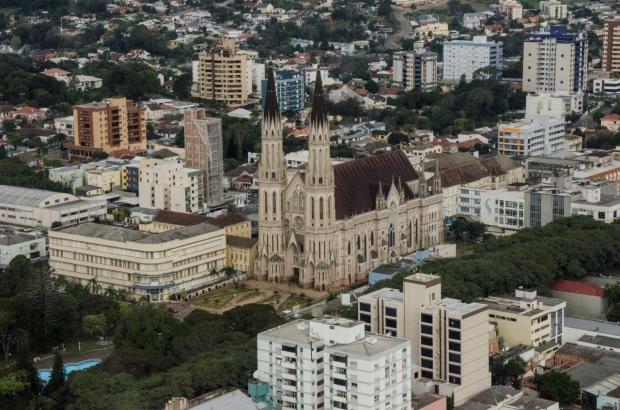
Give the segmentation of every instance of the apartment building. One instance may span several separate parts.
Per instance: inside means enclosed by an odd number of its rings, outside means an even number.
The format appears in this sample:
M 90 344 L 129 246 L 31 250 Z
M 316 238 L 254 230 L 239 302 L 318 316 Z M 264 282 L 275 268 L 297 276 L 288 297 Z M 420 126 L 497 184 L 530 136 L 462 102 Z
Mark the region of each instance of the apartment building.
M 5 269 L 11 262 L 14 258 L 21 255 L 32 261 L 35 261 L 41 258 L 45 258 L 47 255 L 46 236 L 41 232 L 28 230 L 18 230 L 4 227 L 0 229 L 0 269 Z
M 539 6 L 543 15 L 550 19 L 556 20 L 560 20 L 568 18 L 568 6 L 556 0 L 549 0 L 547 1 L 540 1 Z
M 183 162 L 175 157 L 167 160 L 144 159 L 140 164 L 139 177 L 139 206 L 143 208 L 159 209 L 180 212 L 195 213 L 204 209 L 204 191 L 203 173 L 200 169 L 185 167 Z
M 516 0 L 499 0 L 499 8 L 500 14 L 504 15 L 510 20 L 514 20 L 523 18 L 523 5 Z
M 226 242 L 224 229 L 205 223 L 184 227 L 161 233 L 152 233 L 108 225 L 92 223 L 85 223 L 49 231 L 49 259 L 54 275 L 85 284 L 94 279 L 104 288 L 112 288 L 126 291 L 131 296 L 153 302 L 167 301 L 173 294 L 183 291 L 195 291 L 218 280 L 211 272 L 223 268 L 226 262 Z
M 488 315 L 486 306 L 479 303 L 464 303 L 454 299 L 441 298 L 441 278 L 436 275 L 417 273 L 404 278 L 402 292 L 394 289 L 382 289 L 360 297 L 358 301 L 358 319 L 365 323 L 366 330 L 406 338 L 412 342 L 412 361 L 415 366 L 413 387 L 415 393 L 434 392 L 453 397 L 456 405 L 461 404 L 474 395 L 489 388 L 491 384 L 488 365 L 489 343 Z
M 526 116 L 530 117 L 534 115 L 543 115 L 560 120 L 564 120 L 566 116 L 574 112 L 579 113 L 583 111 L 583 94 L 568 94 L 564 95 L 544 93 L 538 93 L 536 94 L 527 94 L 526 99 Z
M 573 93 L 586 91 L 588 43 L 587 36 L 583 33 L 576 33 L 568 32 L 565 26 L 557 25 L 552 25 L 548 32 L 533 33 L 524 43 L 523 72 L 523 92 Z
M 478 302 L 488 307 L 488 315 L 490 323 L 496 326 L 499 336 L 503 339 L 504 347 L 509 348 L 520 345 L 539 347 L 547 347 L 551 350 L 556 349 L 561 346 L 564 326 L 564 311 L 566 307 L 566 302 L 560 299 L 538 296 L 536 289 L 525 289 L 521 287 L 515 290 L 514 295 L 492 296 L 480 299 Z
M 501 76 L 503 64 L 503 43 L 495 41 L 488 41 L 486 36 L 474 36 L 472 41 L 464 40 L 456 40 L 444 42 L 443 57 L 443 79 L 447 81 L 458 82 L 464 75 L 465 81 L 470 81 L 474 78 L 474 74 L 479 70 L 487 68 L 494 71 L 497 75 Z M 482 78 L 488 78 L 488 74 L 481 73 Z
M 525 213 L 524 208 L 525 206 L 524 191 L 510 191 L 506 189 L 499 189 L 486 191 L 480 193 L 480 204 L 479 213 L 481 222 L 488 226 L 503 232 L 522 229 L 525 225 Z
M 248 65 L 248 55 L 237 52 L 234 39 L 222 38 L 217 47 L 209 51 L 201 52 L 198 57 L 198 63 L 194 65 L 195 72 L 194 77 L 196 81 L 195 88 L 193 93 L 194 97 L 201 98 L 206 100 L 217 101 L 230 105 L 239 105 L 248 103 L 248 95 L 251 91 L 248 87 Z
M 571 216 L 571 194 L 566 192 L 562 192 L 556 189 L 550 188 L 531 189 L 524 193 L 524 226 L 528 228 L 543 226 L 557 219 Z
M 290 70 L 278 70 L 275 74 L 275 86 L 278 105 L 280 112 L 298 112 L 304 109 L 305 101 L 305 75 L 301 72 Z M 267 86 L 267 79 L 263 79 L 261 88 L 262 92 L 262 97 L 263 109 L 266 102 Z
M 113 98 L 102 101 L 73 106 L 73 122 L 74 144 L 66 144 L 72 156 L 81 157 L 92 157 L 93 153 L 98 152 L 109 153 L 118 150 L 141 151 L 146 150 L 146 122 L 144 116 L 144 108 L 139 107 L 131 100 L 124 98 Z
M 407 91 L 417 88 L 426 91 L 431 90 L 437 86 L 437 54 L 432 52 L 409 52 L 404 51 L 394 53 L 393 60 L 393 81 L 395 85 Z
M 201 170 L 203 174 L 203 188 L 204 202 L 209 206 L 214 206 L 222 204 L 223 200 L 223 180 L 224 176 L 222 136 L 222 126 L 221 119 L 206 117 L 204 109 L 193 109 L 184 112 L 186 165 L 189 167 Z
M 510 123 L 503 123 L 498 124 L 498 153 L 515 158 L 522 158 L 533 155 L 547 155 L 564 152 L 566 147 L 565 140 L 565 129 L 564 120 L 550 117 L 545 115 L 530 115 L 521 120 Z
M 603 31 L 603 42 L 602 65 L 603 70 L 607 72 L 620 72 L 620 20 L 618 17 L 617 19 L 605 21 Z
M 257 336 L 257 364 L 256 379 L 270 384 L 270 397 L 275 409 L 396 409 L 409 410 L 411 406 L 411 343 L 404 339 L 366 333 L 362 322 L 347 319 L 324 316 L 310 320 L 297 320 L 263 332 Z
M 616 94 L 620 94 L 620 79 L 611 79 L 601 78 L 599 79 L 594 79 L 592 83 L 592 92 L 595 93 L 611 94 L 612 95 Z

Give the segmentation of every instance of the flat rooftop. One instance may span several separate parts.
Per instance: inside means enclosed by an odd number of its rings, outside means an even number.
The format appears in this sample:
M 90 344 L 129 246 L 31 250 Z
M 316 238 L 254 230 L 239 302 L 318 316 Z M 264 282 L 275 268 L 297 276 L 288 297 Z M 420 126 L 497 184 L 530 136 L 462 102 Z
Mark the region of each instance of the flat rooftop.
M 474 313 L 480 312 L 488 309 L 488 306 L 484 304 L 475 302 L 469 303 L 465 303 L 459 300 L 450 298 L 444 298 L 440 301 L 440 305 L 453 316 L 466 317 Z
M 366 333 L 366 337 L 348 344 L 337 344 L 329 347 L 332 350 L 349 355 L 364 356 L 368 357 L 383 353 L 388 350 L 406 345 L 411 343 L 406 339 L 385 336 Z
M 367 294 L 362 296 L 364 298 L 384 299 L 397 302 L 404 302 L 404 293 L 396 289 L 388 288 L 383 288 L 376 291 Z
M 588 318 L 570 317 L 566 316 L 565 319 L 564 324 L 566 328 L 571 328 L 600 333 L 600 334 L 620 338 L 620 323 L 616 323 L 600 320 L 586 319 Z
M 165 243 L 176 240 L 181 240 L 223 229 L 212 225 L 204 223 L 180 228 L 160 233 L 153 233 L 115 226 L 88 222 L 82 224 L 69 226 L 64 228 L 57 229 L 58 232 L 74 235 L 125 243 L 132 242 L 136 243 L 151 244 Z
M 586 343 L 604 347 L 616 349 L 620 349 L 620 338 L 612 337 L 601 335 L 592 336 L 590 335 L 584 335 L 577 341 L 584 343 Z

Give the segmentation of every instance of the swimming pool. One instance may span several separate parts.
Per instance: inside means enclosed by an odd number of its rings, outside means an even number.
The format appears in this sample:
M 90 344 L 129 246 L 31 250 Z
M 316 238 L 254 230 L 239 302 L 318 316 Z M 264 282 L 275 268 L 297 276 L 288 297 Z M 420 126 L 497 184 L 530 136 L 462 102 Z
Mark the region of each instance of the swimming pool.
M 64 364 L 65 376 L 67 376 L 71 373 L 77 371 L 84 370 L 97 365 L 103 360 L 99 359 L 90 359 L 74 363 L 68 363 Z M 42 369 L 37 372 L 38 376 L 42 381 L 46 385 L 51 377 L 52 369 Z

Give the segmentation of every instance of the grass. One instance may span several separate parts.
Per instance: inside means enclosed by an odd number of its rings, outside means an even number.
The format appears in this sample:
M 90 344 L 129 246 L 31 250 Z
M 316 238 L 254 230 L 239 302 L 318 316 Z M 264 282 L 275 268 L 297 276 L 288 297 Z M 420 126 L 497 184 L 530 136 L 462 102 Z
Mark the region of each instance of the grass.
M 229 305 L 236 297 L 236 301 L 239 302 L 259 296 L 261 292 L 257 290 L 235 285 L 235 286 L 224 288 L 217 290 L 199 298 L 194 299 L 193 303 L 208 308 L 221 309 Z
M 286 299 L 280 308 L 281 311 L 290 310 L 295 306 L 299 305 L 303 307 L 311 305 L 315 301 L 303 295 L 301 296 L 296 295 L 292 295 Z
M 83 353 L 88 351 L 100 349 L 106 347 L 99 340 L 91 339 L 87 339 L 85 340 L 80 340 L 80 346 L 81 350 L 78 350 L 78 341 L 76 340 L 65 344 L 65 353 L 70 354 L 76 354 Z

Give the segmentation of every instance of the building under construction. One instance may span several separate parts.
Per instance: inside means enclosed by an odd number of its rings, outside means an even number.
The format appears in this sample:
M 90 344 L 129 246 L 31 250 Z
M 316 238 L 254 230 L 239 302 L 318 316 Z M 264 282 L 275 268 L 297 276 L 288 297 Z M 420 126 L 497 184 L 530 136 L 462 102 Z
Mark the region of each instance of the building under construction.
M 206 117 L 204 109 L 195 109 L 186 111 L 184 120 L 185 126 L 185 145 L 187 166 L 203 170 L 204 192 L 205 203 L 210 207 L 216 206 L 222 204 L 223 200 L 223 163 L 222 130 L 221 119 Z

